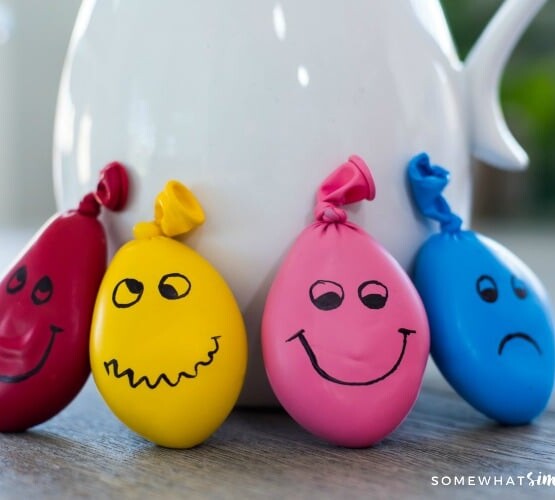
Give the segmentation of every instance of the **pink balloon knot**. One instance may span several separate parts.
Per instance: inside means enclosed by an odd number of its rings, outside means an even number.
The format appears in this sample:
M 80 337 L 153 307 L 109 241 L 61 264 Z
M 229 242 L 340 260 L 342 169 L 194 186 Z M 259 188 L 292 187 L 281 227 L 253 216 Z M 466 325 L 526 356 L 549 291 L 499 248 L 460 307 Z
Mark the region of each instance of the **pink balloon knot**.
M 316 219 L 319 221 L 329 223 L 345 223 L 347 220 L 347 214 L 344 210 L 326 202 L 322 202 L 317 204 L 315 209 Z
M 336 169 L 323 181 L 318 190 L 317 195 L 317 201 L 314 212 L 316 220 L 331 223 L 343 223 L 347 221 L 347 215 L 345 211 L 339 207 L 344 205 L 364 200 L 372 200 L 375 196 L 375 185 L 370 170 L 362 158 L 353 155 L 344 163 Z

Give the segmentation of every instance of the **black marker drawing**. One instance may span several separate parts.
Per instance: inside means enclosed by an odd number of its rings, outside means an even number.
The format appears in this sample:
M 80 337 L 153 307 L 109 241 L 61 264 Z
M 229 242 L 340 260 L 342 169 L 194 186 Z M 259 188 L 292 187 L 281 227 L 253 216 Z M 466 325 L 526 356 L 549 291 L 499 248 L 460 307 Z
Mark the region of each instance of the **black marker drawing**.
M 26 266 L 22 266 L 15 271 L 8 281 L 6 289 L 7 293 L 14 294 L 21 290 L 25 285 L 27 278 L 27 270 Z
M 62 332 L 63 329 L 54 325 L 50 325 L 50 329 L 51 335 L 49 342 L 41 358 L 35 367 L 28 371 L 22 374 L 12 376 L 10 375 L 4 375 L 0 374 L 0 382 L 9 383 L 16 383 L 21 382 L 31 377 L 40 371 L 44 365 L 50 353 L 53 346 L 56 334 Z
M 389 292 L 386 286 L 378 280 L 371 280 L 370 281 L 366 281 L 361 284 L 358 289 L 358 296 L 362 303 L 367 307 L 371 309 L 380 309 L 385 306 L 389 296 Z
M 417 331 L 403 328 L 399 328 L 397 331 L 403 335 L 403 341 L 401 351 L 398 358 L 390 370 L 377 378 L 366 381 L 347 381 L 341 380 L 329 374 L 320 366 L 316 355 L 312 349 L 305 336 L 305 330 L 302 329 L 286 340 L 286 342 L 290 342 L 293 340 L 298 339 L 305 350 L 310 360 L 313 367 L 318 374 L 325 379 L 336 384 L 352 386 L 366 386 L 374 384 L 383 380 L 393 374 L 398 368 L 405 354 L 408 336 L 415 333 Z
M 499 293 L 497 285 L 495 281 L 491 276 L 485 275 L 481 275 L 478 279 L 476 283 L 476 290 L 482 300 L 489 303 L 493 303 L 497 301 Z
M 312 303 L 315 307 L 321 310 L 326 311 L 332 310 L 338 308 L 342 303 L 344 299 L 344 290 L 340 284 L 329 280 L 318 280 L 312 284 L 309 290 L 309 296 Z
M 188 295 L 191 289 L 191 282 L 187 277 L 179 273 L 171 273 L 163 276 L 160 280 L 158 287 L 159 292 L 161 296 L 169 300 L 175 300 L 183 298 Z
M 143 283 L 133 278 L 124 278 L 118 282 L 114 288 L 112 295 L 112 303 L 118 308 L 129 308 L 138 302 L 141 298 L 144 291 L 144 287 Z
M 508 342 L 516 339 L 520 339 L 530 343 L 534 346 L 540 355 L 542 354 L 541 348 L 535 340 L 529 335 L 525 333 L 521 332 L 514 332 L 516 333 L 511 333 L 504 336 L 499 345 L 498 350 L 498 355 L 502 355 L 504 347 Z
M 128 368 L 120 372 L 118 360 L 114 358 L 108 362 L 104 362 L 105 369 L 108 376 L 112 375 L 118 379 L 126 377 L 131 388 L 135 389 L 143 384 L 150 389 L 154 389 L 158 387 L 161 382 L 165 382 L 169 387 L 175 387 L 180 383 L 182 379 L 192 379 L 198 377 L 198 371 L 200 366 L 209 366 L 213 361 L 216 354 L 219 350 L 219 344 L 218 340 L 221 336 L 212 337 L 214 344 L 214 348 L 207 352 L 208 360 L 196 362 L 194 366 L 194 373 L 189 373 L 185 371 L 179 372 L 175 381 L 171 381 L 166 373 L 161 373 L 153 383 L 147 376 L 142 376 L 135 380 L 135 373 L 132 368 Z

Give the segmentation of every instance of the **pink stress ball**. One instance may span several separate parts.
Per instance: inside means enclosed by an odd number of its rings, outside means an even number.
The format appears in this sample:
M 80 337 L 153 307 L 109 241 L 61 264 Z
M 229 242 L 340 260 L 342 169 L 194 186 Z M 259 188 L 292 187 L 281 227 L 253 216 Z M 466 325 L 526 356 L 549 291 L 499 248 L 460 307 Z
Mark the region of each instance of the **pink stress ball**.
M 407 275 L 390 254 L 358 226 L 348 221 L 342 205 L 375 198 L 375 186 L 368 167 L 360 157 L 352 156 L 323 182 L 318 192 L 315 213 L 316 221 L 305 229 L 294 243 L 278 272 L 268 295 L 262 322 L 262 346 L 266 371 L 275 394 L 288 413 L 302 426 L 317 436 L 336 444 L 348 447 L 367 447 L 381 440 L 397 428 L 411 410 L 419 392 L 429 351 L 429 332 L 426 314 L 419 296 Z

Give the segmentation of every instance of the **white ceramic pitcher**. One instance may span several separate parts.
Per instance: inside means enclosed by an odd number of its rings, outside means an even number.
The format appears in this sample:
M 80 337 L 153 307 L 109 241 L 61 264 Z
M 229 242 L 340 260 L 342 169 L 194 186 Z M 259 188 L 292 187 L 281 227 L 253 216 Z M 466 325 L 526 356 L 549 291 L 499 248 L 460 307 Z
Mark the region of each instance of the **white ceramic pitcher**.
M 363 157 L 372 169 L 378 190 L 375 202 L 358 205 L 351 219 L 364 227 L 406 266 L 429 231 L 413 211 L 405 183 L 405 165 L 413 155 L 424 150 L 453 173 L 448 195 L 454 211 L 468 221 L 471 198 L 471 156 L 503 168 L 524 168 L 528 157 L 508 132 L 497 96 L 500 73 L 516 41 L 545 0 L 506 0 L 463 65 L 457 57 L 439 1 L 432 0 L 84 0 L 75 26 L 60 87 L 54 140 L 54 174 L 58 204 L 61 209 L 73 207 L 84 193 L 91 190 L 99 169 L 112 160 L 123 161 L 131 170 L 133 185 L 129 210 L 108 220 L 114 246 L 130 238 L 133 223 L 151 218 L 153 200 L 168 179 L 177 178 L 193 190 L 205 208 L 208 222 L 186 241 L 219 268 L 235 292 L 245 316 L 251 344 L 251 360 L 242 402 L 262 405 L 271 400 L 259 354 L 259 323 L 267 289 L 285 251 L 311 218 L 315 190 L 324 177 L 353 153 Z

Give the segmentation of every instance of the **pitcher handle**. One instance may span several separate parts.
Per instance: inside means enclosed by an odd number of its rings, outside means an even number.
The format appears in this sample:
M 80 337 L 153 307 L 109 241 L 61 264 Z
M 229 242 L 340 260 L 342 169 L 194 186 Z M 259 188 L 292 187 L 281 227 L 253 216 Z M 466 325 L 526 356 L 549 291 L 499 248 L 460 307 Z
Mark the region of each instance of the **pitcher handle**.
M 499 84 L 503 69 L 514 47 L 524 31 L 547 0 L 505 0 L 480 37 L 466 59 L 464 71 L 467 89 L 471 149 L 473 156 L 489 164 L 508 170 L 522 170 L 528 165 L 528 155 L 513 136 L 508 127 L 499 102 Z

